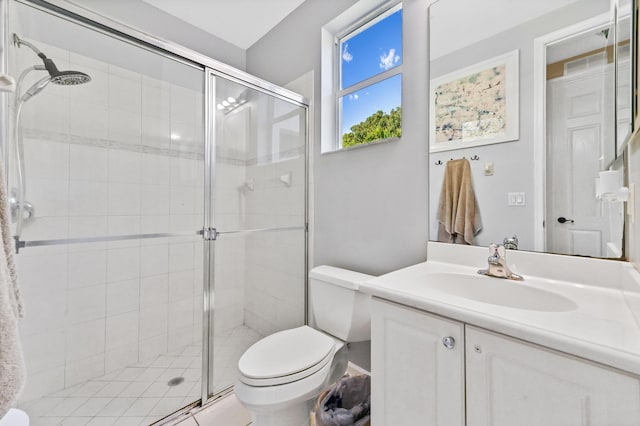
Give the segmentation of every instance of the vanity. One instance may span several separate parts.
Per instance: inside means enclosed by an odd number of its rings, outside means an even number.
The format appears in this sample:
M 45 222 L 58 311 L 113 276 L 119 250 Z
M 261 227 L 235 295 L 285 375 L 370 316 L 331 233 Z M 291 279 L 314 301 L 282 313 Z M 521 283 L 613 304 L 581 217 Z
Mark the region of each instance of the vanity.
M 514 272 L 525 277 L 523 282 L 478 275 L 476 270 L 486 268 L 487 248 L 429 242 L 428 261 L 381 276 L 362 285 L 360 290 L 372 295 L 372 419 L 376 425 L 484 425 L 489 426 L 538 425 L 640 425 L 640 277 L 629 263 L 527 252 L 507 251 L 507 262 Z

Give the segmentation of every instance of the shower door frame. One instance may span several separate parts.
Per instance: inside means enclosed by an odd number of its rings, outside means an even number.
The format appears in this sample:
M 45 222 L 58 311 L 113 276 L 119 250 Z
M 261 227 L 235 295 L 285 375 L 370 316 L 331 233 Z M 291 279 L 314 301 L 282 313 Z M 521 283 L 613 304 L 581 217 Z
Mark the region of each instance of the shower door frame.
M 203 105 L 204 121 L 204 140 L 205 156 L 203 229 L 195 232 L 203 236 L 204 253 L 203 260 L 203 317 L 202 366 L 201 377 L 202 391 L 200 400 L 171 415 L 166 420 L 172 420 L 231 392 L 232 386 L 214 394 L 209 392 L 212 367 L 213 341 L 212 331 L 210 327 L 214 307 L 212 295 L 215 263 L 215 241 L 217 233 L 213 225 L 212 201 L 214 193 L 213 182 L 215 161 L 215 107 L 215 87 L 211 87 L 212 78 L 221 78 L 232 81 L 303 108 L 305 113 L 304 225 L 299 228 L 304 230 L 304 322 L 308 325 L 308 301 L 309 209 L 309 101 L 305 97 L 180 45 L 154 36 L 113 20 L 72 3 L 61 0 L 0 0 L 0 23 L 2 27 L 0 34 L 0 73 L 7 73 L 9 37 L 9 2 L 14 1 L 88 28 L 103 34 L 203 71 L 204 81 Z M 8 148 L 8 93 L 0 92 L 0 151 L 3 158 L 7 158 Z M 60 240 L 55 242 L 37 241 L 33 245 L 44 245 L 85 241 Z M 5 183 L 9 177 L 5 169 Z

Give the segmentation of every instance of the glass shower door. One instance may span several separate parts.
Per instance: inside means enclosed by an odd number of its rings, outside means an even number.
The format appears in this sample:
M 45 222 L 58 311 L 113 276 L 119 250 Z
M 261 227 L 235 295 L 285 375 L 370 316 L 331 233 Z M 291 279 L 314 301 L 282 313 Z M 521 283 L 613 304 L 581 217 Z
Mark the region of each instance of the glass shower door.
M 255 89 L 212 73 L 209 78 L 210 120 L 209 134 L 213 141 L 210 154 L 212 164 L 211 183 L 210 226 L 215 229 L 215 239 L 209 242 L 213 260 L 209 330 L 211 341 L 209 355 L 210 375 L 209 394 L 219 393 L 233 385 L 237 377 L 237 363 L 244 351 L 264 335 L 305 324 L 306 274 L 306 107 L 269 93 Z
M 19 326 L 27 370 L 27 382 L 18 405 L 30 415 L 32 424 L 149 424 L 197 400 L 201 394 L 202 284 L 203 274 L 202 237 L 204 194 L 204 70 L 174 58 L 112 37 L 20 3 L 11 2 L 10 31 L 48 55 L 61 70 L 77 70 L 92 77 L 85 85 L 65 86 L 51 82 L 30 98 L 23 94 L 36 87 L 47 72 L 31 68 L 43 62 L 27 44 L 10 46 L 8 67 L 12 76 L 24 75 L 15 104 L 20 106 L 21 143 L 12 139 L 12 160 L 22 145 L 25 199 L 34 207 L 19 236 L 21 248 L 16 258 L 26 314 Z M 21 191 L 15 161 L 9 162 L 9 187 Z

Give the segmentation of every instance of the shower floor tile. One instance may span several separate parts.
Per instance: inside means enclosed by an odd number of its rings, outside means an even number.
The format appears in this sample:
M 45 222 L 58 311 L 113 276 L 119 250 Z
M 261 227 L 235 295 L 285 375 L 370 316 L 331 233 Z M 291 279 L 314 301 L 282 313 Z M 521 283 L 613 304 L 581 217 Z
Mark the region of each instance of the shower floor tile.
M 18 405 L 29 415 L 32 426 L 43 426 L 47 425 L 64 426 L 87 425 L 148 425 L 200 398 L 200 345 L 191 345 L 180 351 L 160 356 L 146 363 L 124 368 L 118 371 L 88 381 L 45 397 Z M 169 386 L 168 381 L 176 377 L 183 377 L 184 381 L 174 386 Z
M 201 345 L 190 345 L 180 350 L 138 363 L 32 401 L 25 402 L 17 405 L 29 415 L 31 426 L 49 426 L 102 425 L 129 426 L 149 425 L 201 398 Z M 237 361 L 245 350 L 263 336 L 244 326 L 240 326 L 232 330 L 216 335 L 216 347 L 214 351 L 214 388 L 221 390 L 233 384 L 237 376 Z M 168 385 L 169 380 L 181 376 L 185 381 L 173 386 Z

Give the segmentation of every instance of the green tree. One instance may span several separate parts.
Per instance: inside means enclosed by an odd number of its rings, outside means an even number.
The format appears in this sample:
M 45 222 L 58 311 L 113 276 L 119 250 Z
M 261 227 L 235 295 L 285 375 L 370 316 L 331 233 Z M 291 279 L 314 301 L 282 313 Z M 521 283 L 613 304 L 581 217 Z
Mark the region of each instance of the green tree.
M 379 110 L 367 118 L 362 122 L 351 127 L 349 132 L 344 134 L 342 138 L 342 147 L 344 148 L 360 144 L 364 144 L 372 141 L 396 137 L 400 137 L 402 130 L 401 126 L 402 120 L 402 111 L 400 106 L 391 110 L 388 114 Z

